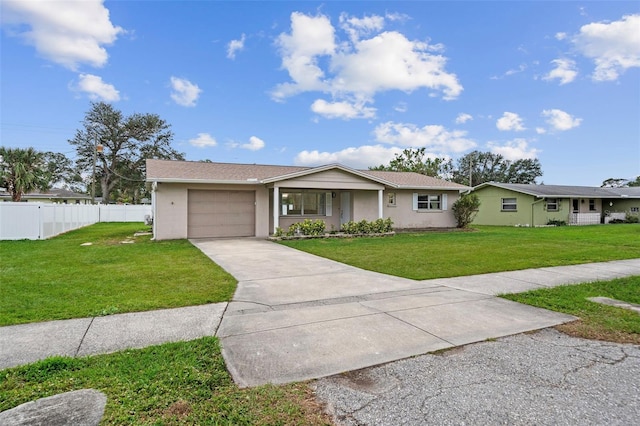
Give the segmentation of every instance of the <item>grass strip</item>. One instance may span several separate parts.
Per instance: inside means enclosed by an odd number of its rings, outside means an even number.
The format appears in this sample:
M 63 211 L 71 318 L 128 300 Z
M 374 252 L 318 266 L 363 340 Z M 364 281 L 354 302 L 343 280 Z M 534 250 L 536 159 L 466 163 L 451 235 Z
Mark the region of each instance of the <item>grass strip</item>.
M 33 322 L 152 310 L 205 304 L 231 300 L 237 281 L 186 240 L 164 241 L 152 241 L 149 235 L 134 237 L 135 232 L 149 230 L 141 223 L 100 223 L 64 234 L 52 239 L 37 241 L 0 241 L 2 260 L 0 267 L 0 326 Z
M 392 237 L 372 238 L 323 239 L 281 241 L 284 245 L 364 269 L 417 280 L 462 276 L 496 272 L 637 258 L 640 252 L 640 224 L 621 224 L 617 225 L 575 226 L 536 228 L 498 227 L 482 226 L 471 232 L 435 232 L 398 234 Z
M 517 294 L 501 295 L 506 299 L 538 307 L 569 314 L 579 317 L 579 321 L 566 324 L 556 327 L 561 331 L 577 337 L 626 343 L 640 344 L 640 314 L 631 310 L 606 305 L 586 300 L 590 297 L 606 297 L 630 303 L 640 304 L 640 276 L 634 276 L 614 280 L 563 286 L 546 289 L 535 290 Z
M 107 404 L 101 425 L 135 424 L 245 425 L 327 425 L 331 423 L 313 400 L 310 389 L 303 383 L 280 386 L 270 385 L 240 390 L 232 381 L 225 368 L 218 340 L 212 336 L 192 341 L 166 344 L 149 348 L 81 358 L 55 357 L 28 365 L 4 370 L 0 374 L 0 412 L 29 401 L 69 391 L 89 388 L 99 390 L 107 395 Z

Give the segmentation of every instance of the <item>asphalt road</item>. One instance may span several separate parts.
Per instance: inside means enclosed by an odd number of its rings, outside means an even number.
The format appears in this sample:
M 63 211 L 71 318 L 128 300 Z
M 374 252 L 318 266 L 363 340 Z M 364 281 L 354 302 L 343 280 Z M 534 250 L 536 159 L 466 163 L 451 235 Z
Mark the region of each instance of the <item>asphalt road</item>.
M 573 338 L 552 329 L 545 329 L 538 332 L 522 334 L 446 350 L 438 354 L 429 354 L 317 380 L 313 383 L 318 399 L 324 403 L 338 425 L 595 425 L 636 425 L 640 416 L 640 346 L 618 344 Z

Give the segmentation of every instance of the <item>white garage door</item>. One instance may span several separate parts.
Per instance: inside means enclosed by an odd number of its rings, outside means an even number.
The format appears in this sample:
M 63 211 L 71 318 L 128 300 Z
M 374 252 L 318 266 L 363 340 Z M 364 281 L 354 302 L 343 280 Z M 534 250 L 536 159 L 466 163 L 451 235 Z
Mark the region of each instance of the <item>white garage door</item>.
M 255 236 L 255 191 L 225 191 L 203 190 L 188 190 L 188 238 L 232 237 Z

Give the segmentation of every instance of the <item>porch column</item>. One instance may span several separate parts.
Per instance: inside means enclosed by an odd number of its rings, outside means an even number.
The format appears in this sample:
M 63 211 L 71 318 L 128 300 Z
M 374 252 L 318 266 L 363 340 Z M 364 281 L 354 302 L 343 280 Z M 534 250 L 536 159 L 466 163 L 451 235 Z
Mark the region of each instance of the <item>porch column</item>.
M 273 233 L 275 234 L 277 229 L 279 226 L 279 207 L 280 209 L 279 200 L 279 188 L 276 183 L 275 185 L 274 183 L 273 194 Z
M 383 219 L 383 213 L 384 191 L 385 190 L 381 189 L 379 190 L 378 191 L 378 218 Z

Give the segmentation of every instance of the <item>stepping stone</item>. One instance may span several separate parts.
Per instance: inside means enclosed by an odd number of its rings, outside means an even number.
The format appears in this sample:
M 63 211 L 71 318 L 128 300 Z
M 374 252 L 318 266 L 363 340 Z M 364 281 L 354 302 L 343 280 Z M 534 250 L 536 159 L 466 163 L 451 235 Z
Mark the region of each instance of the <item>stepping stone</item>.
M 587 298 L 587 300 L 606 305 L 618 307 L 634 311 L 640 313 L 640 305 L 617 300 L 605 297 L 590 297 L 592 298 Z
M 97 426 L 103 416 L 107 398 L 103 393 L 93 389 L 84 389 L 56 395 L 28 402 L 0 413 L 0 425 L 25 426 L 68 426 Z

